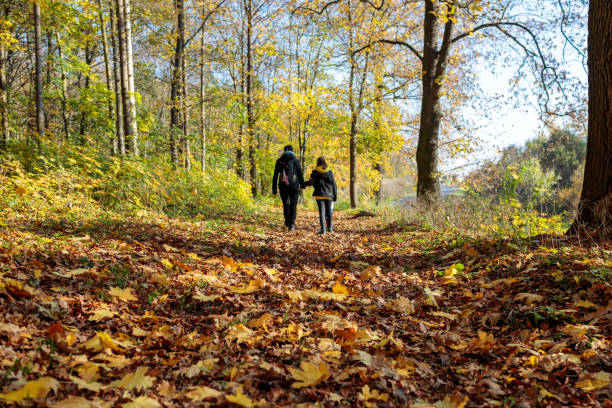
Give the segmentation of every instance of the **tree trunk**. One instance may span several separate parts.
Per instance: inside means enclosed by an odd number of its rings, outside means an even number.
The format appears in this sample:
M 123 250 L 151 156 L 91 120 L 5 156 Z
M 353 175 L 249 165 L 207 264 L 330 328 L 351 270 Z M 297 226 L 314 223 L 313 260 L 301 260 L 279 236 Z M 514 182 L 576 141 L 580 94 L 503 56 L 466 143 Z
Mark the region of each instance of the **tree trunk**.
M 50 87 L 52 83 L 52 74 L 54 69 L 52 55 L 52 34 L 50 30 L 46 30 L 47 45 L 46 72 L 45 76 L 44 87 Z M 49 112 L 45 112 L 45 131 L 48 132 L 50 131 L 51 121 L 51 116 Z
M 184 56 L 182 59 L 182 65 L 181 72 L 182 70 L 181 88 L 182 90 L 181 101 L 183 140 L 183 148 L 185 157 L 184 160 L 184 166 L 187 170 L 191 170 L 191 160 L 190 143 L 188 135 L 188 122 L 189 114 L 188 116 L 187 95 L 186 72 L 186 59 Z
M 253 65 L 252 61 L 253 53 L 252 35 L 253 9 L 252 0 L 246 0 L 245 9 L 247 19 L 246 44 L 246 103 L 247 125 L 247 140 L 249 147 L 250 175 L 251 189 L 252 196 L 257 198 L 257 170 L 255 150 L 254 120 L 253 113 Z
M 8 52 L 3 42 L 0 42 L 0 149 L 5 149 L 9 138 L 8 106 L 8 87 L 6 71 Z
M 177 26 L 176 43 L 173 64 L 173 68 L 171 85 L 170 114 L 170 149 L 172 165 L 176 169 L 179 165 L 179 156 L 177 138 L 181 132 L 180 126 L 179 97 L 179 91 L 182 75 L 181 71 L 182 65 L 182 60 L 184 52 L 184 37 L 185 33 L 184 20 L 184 4 L 183 0 L 176 0 Z
M 85 79 L 84 90 L 85 98 L 87 98 L 87 93 L 90 87 L 91 64 L 92 64 L 94 57 L 94 50 L 89 48 L 89 45 L 85 45 L 85 62 L 88 70 L 85 75 Z M 87 141 L 86 133 L 88 129 L 88 122 L 87 113 L 85 107 L 86 102 L 81 102 L 81 114 L 79 132 L 79 141 L 81 145 L 85 145 Z
M 129 102 L 129 114 L 131 126 L 132 148 L 132 152 L 133 156 L 139 156 L 138 137 L 138 131 L 136 105 L 133 60 L 133 47 L 131 23 L 131 15 L 130 0 L 122 0 L 123 4 L 125 35 L 125 47 L 127 71 L 127 79 Z
M 126 149 L 133 138 L 134 131 L 131 113 L 131 102 L 129 93 L 128 72 L 127 50 L 125 26 L 124 15 L 125 17 L 124 6 L 124 0 L 116 0 L 117 32 L 120 63 L 121 92 L 124 134 Z
M 40 145 L 40 141 L 45 135 L 45 120 L 43 94 L 43 72 L 42 62 L 43 64 L 41 37 L 41 13 L 39 0 L 35 0 L 33 3 L 34 12 L 35 38 L 35 90 L 36 112 L 36 130 L 35 141 L 38 146 Z
M 205 86 L 204 63 L 204 54 L 205 44 L 204 29 L 202 29 L 200 40 L 200 126 L 201 148 L 201 171 L 203 175 L 206 173 L 206 123 L 205 98 Z M 205 14 L 205 7 L 203 3 L 202 8 L 202 24 L 204 24 Z
M 112 92 L 112 81 L 110 64 L 108 40 L 107 30 L 104 15 L 104 10 L 102 0 L 98 0 L 98 8 L 102 37 L 105 74 L 107 89 L 110 95 Z M 113 155 L 116 155 L 118 150 L 117 139 L 113 137 L 111 139 L 111 151 Z M 113 118 L 113 106 L 111 98 L 109 96 L 107 103 L 109 118 L 111 121 Z
M 445 25 L 443 41 L 439 50 L 438 48 L 438 40 L 440 28 L 439 17 L 441 9 L 439 0 L 425 1 L 423 61 L 422 62 L 422 96 L 419 134 L 416 157 L 417 165 L 417 198 L 419 203 L 426 206 L 430 206 L 440 198 L 440 187 L 438 169 L 439 130 L 442 117 L 442 111 L 440 103 L 440 90 L 443 77 L 445 73 L 454 25 L 452 18 Z
M 60 42 L 60 38 L 58 33 L 56 31 L 56 38 L 58 57 L 59 61 L 60 79 L 60 104 L 62 117 L 63 127 L 63 141 L 58 137 L 58 141 L 60 145 L 65 141 L 69 140 L 69 119 L 67 109 L 67 82 L 64 67 L 62 44 Z
M 612 238 L 612 9 L 608 0 L 591 0 L 589 7 L 588 37 L 589 97 L 589 115 L 587 151 L 583 187 L 576 220 L 569 232 L 585 231 L 601 238 Z
M 125 156 L 126 152 L 125 139 L 123 124 L 121 89 L 120 54 L 118 47 L 118 36 L 119 36 L 116 7 L 113 3 L 113 0 L 110 0 L 111 42 L 113 52 L 113 70 L 114 84 L 115 106 L 115 138 L 117 146 L 117 153 L 121 156 Z

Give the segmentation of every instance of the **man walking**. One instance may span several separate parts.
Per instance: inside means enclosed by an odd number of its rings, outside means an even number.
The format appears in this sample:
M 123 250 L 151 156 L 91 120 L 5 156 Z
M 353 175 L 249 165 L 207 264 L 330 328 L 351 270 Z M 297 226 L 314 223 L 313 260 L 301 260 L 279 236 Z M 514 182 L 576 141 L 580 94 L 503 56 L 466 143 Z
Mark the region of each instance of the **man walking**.
M 283 205 L 283 210 L 285 222 L 285 226 L 290 230 L 294 230 L 297 211 L 297 206 L 300 189 L 304 187 L 303 173 L 299 162 L 295 154 L 291 145 L 284 146 L 284 152 L 276 162 L 273 178 L 272 192 L 275 196 L 277 193 L 277 186 Z

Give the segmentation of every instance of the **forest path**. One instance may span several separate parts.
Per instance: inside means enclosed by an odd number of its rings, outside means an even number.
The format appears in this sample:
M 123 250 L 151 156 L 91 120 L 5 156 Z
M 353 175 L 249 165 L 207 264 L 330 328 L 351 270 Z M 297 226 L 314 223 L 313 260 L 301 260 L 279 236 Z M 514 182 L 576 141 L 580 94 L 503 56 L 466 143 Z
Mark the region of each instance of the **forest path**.
M 0 232 L 0 311 L 0 359 L 4 372 L 0 380 L 0 396 L 6 405 L 14 401 L 24 405 L 60 407 L 87 406 L 262 406 L 435 406 L 439 407 L 567 405 L 609 406 L 610 400 L 612 291 L 610 283 L 610 247 L 581 248 L 562 237 L 544 241 L 477 241 L 390 223 L 382 217 L 335 212 L 335 233 L 319 236 L 317 213 L 299 209 L 297 231 L 283 231 L 280 211 L 276 208 L 258 215 L 216 216 L 197 223 L 161 217 L 53 223 L 24 222 Z

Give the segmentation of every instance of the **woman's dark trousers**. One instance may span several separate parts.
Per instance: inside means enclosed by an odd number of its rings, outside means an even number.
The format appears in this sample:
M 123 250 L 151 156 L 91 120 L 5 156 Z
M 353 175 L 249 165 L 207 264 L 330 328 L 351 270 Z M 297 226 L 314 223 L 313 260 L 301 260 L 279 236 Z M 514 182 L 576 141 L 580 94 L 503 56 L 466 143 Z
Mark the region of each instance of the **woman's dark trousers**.
M 320 221 L 321 233 L 326 231 L 331 232 L 333 231 L 332 219 L 333 213 L 333 204 L 334 204 L 332 200 L 316 200 L 318 208 Z
M 280 195 L 283 205 L 283 210 L 285 222 L 285 227 L 290 228 L 295 227 L 295 223 L 297 214 L 297 205 L 299 196 L 299 192 L 289 191 L 280 191 Z

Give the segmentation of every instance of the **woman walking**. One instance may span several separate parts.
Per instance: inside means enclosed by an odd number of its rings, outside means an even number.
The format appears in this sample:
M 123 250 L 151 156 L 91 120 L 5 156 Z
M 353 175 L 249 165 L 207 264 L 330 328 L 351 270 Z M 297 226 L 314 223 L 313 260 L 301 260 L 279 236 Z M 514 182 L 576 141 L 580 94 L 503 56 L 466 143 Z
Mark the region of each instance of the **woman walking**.
M 328 167 L 326 161 L 322 156 L 317 159 L 316 167 L 312 172 L 310 178 L 305 184 L 305 186 L 314 186 L 313 196 L 317 203 L 320 221 L 320 234 L 324 234 L 327 232 L 333 232 L 333 225 L 332 220 L 334 203 L 337 199 L 337 188 L 333 173 Z

